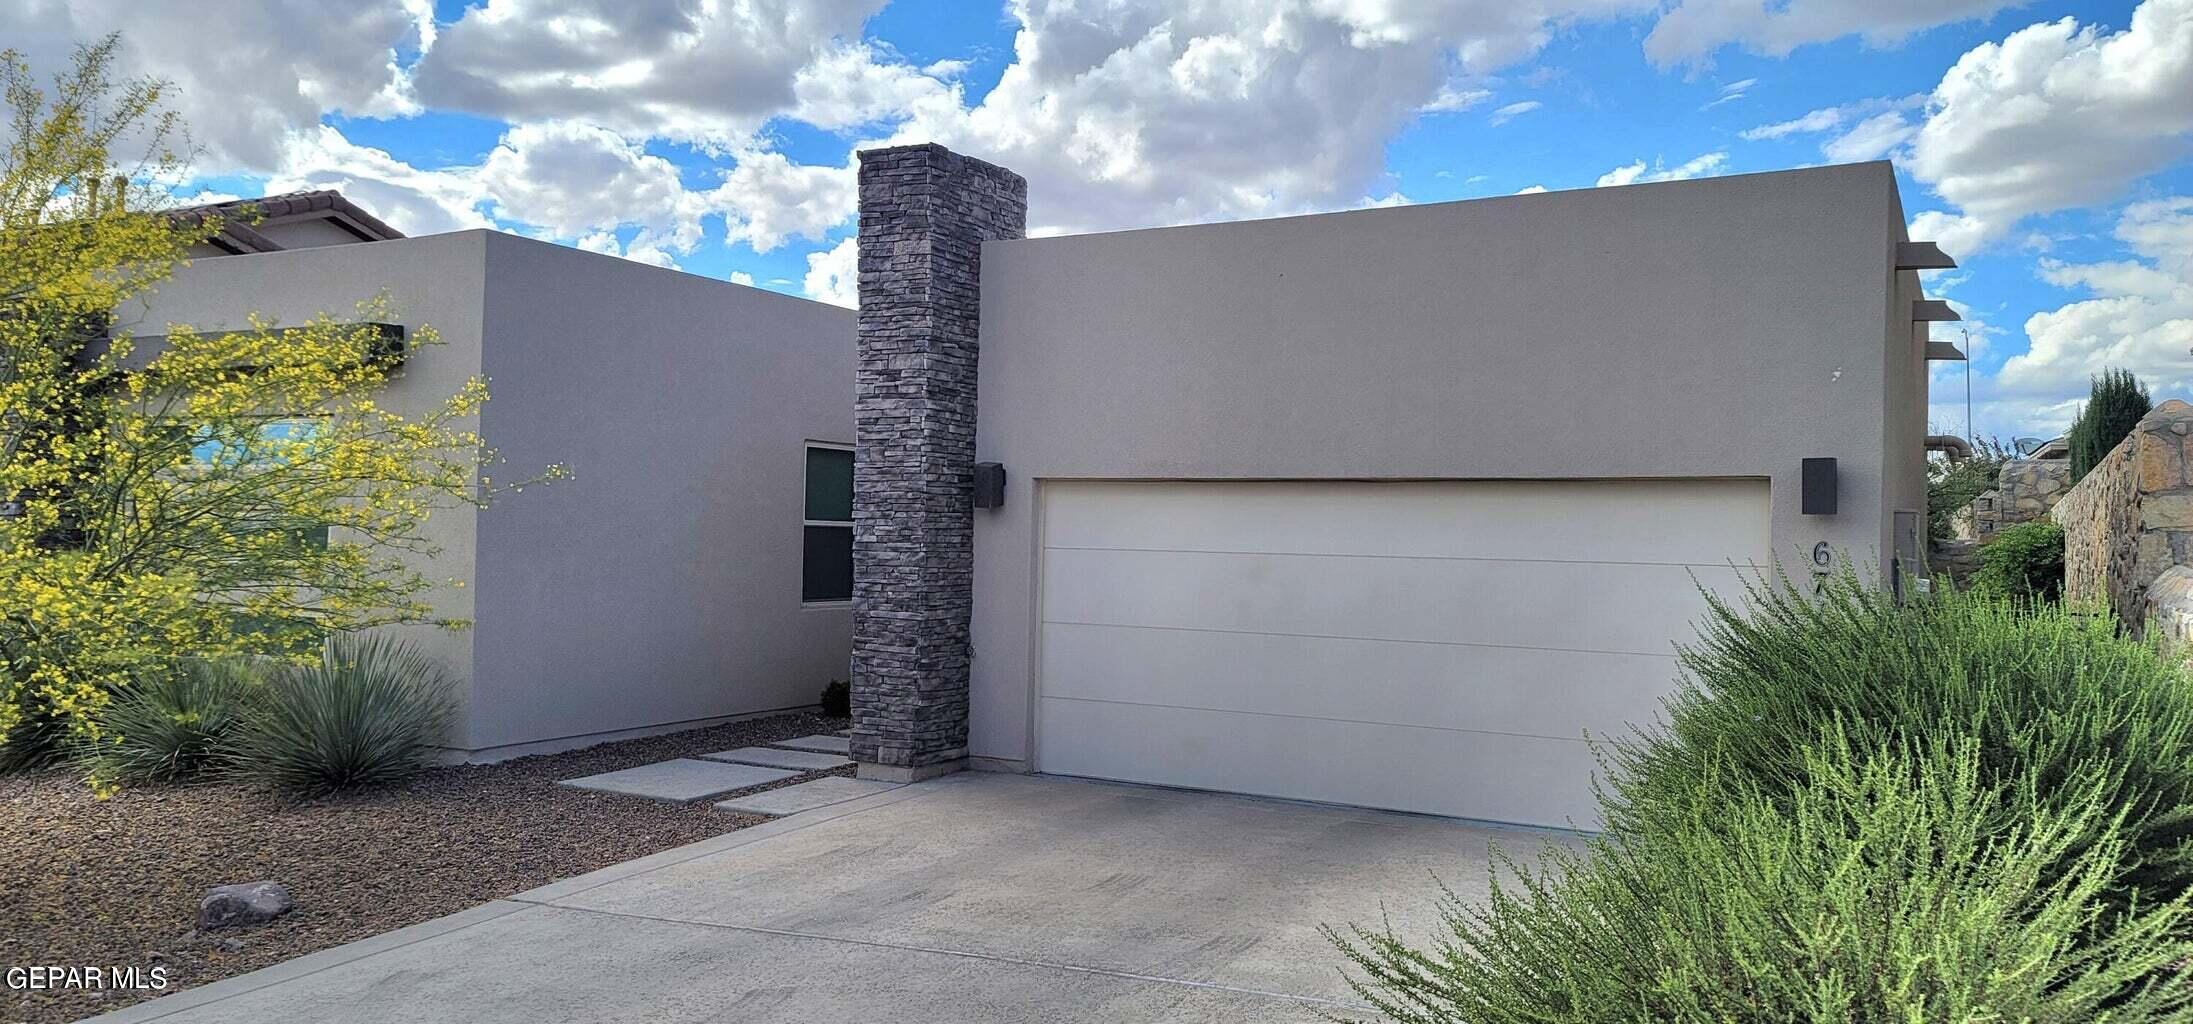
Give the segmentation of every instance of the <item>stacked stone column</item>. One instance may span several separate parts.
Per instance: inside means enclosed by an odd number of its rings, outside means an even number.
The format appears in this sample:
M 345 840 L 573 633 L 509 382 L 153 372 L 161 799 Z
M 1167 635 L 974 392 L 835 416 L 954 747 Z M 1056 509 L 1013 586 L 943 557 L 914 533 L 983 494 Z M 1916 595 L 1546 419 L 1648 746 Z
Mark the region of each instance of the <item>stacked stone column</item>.
M 1024 237 L 1026 182 L 1011 171 L 930 144 L 863 151 L 859 171 L 859 290 L 854 533 L 855 568 L 851 754 L 863 776 L 906 782 L 958 769 L 967 757 L 974 465 L 982 242 Z

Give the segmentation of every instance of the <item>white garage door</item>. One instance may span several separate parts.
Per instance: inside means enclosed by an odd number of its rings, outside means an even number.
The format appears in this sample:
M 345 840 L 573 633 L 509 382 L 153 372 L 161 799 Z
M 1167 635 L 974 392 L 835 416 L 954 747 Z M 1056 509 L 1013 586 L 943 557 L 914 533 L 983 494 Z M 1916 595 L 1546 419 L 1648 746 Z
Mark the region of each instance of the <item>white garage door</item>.
M 1697 587 L 1740 595 L 1739 565 L 1761 565 L 1768 555 L 1768 491 L 1763 479 L 1557 482 L 1051 482 L 1044 484 L 1037 767 L 1045 772 L 1564 827 L 1597 827 L 1590 781 L 1596 765 L 1585 735 L 1612 736 L 1651 719 L 1677 673 L 1672 643 L 1688 640 L 1705 605 Z

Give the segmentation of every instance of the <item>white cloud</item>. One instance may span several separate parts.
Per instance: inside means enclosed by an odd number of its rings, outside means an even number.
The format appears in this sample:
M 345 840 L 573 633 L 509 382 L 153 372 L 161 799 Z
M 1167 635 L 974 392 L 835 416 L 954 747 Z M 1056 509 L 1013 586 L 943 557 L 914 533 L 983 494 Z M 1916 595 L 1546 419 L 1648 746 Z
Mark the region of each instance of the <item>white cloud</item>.
M 1840 125 L 1845 115 L 1839 106 L 1814 110 L 1797 118 L 1760 126 L 1740 132 L 1740 137 L 1748 141 L 1755 141 L 1782 138 L 1792 134 L 1813 133 L 1829 130 Z
M 2030 317 L 2025 324 L 2030 349 L 2007 359 L 1996 380 L 2002 394 L 2045 403 L 2083 392 L 2089 376 L 2109 367 L 2129 369 L 2161 391 L 2183 394 L 2193 382 L 2193 197 L 2174 197 L 2130 205 L 2121 215 L 2114 234 L 2136 258 L 2079 265 L 2043 258 L 2040 276 L 2059 287 L 2084 289 L 2091 296 Z
M 1856 162 L 1880 159 L 1910 139 L 1916 129 L 1901 112 L 1892 110 L 1871 117 L 1853 126 L 1847 131 L 1823 144 L 1822 151 L 1830 160 L 1837 162 Z
M 1911 140 L 1910 172 L 1957 209 L 1935 220 L 1945 249 L 1963 253 L 2007 233 L 2026 215 L 2110 201 L 2184 152 L 2185 137 L 2193 131 L 2193 0 L 2148 0 L 2134 11 L 2128 28 L 2111 34 L 2068 18 L 2028 27 L 1969 51 L 1946 74 L 1928 101 L 1928 116 Z
M 710 205 L 727 215 L 727 234 L 732 241 L 744 241 L 760 252 L 771 251 L 793 236 L 819 241 L 829 229 L 852 218 L 857 212 L 857 168 L 851 164 L 837 167 L 795 164 L 779 153 L 754 150 L 739 151 L 736 165 L 708 198 Z
M 397 160 L 383 150 L 353 144 L 331 125 L 291 135 L 280 154 L 279 168 L 266 185 L 269 194 L 304 189 L 339 189 L 352 200 L 406 234 L 423 234 L 493 226 L 479 208 L 490 199 L 474 176 L 465 170 L 423 170 Z
M 42 80 L 62 68 L 74 47 L 119 30 L 124 34 L 116 70 L 125 76 L 151 76 L 172 82 L 168 104 L 186 120 L 202 171 L 270 171 L 279 164 L 292 132 L 311 129 L 327 111 L 370 117 L 401 115 L 416 109 L 397 63 L 397 49 L 416 47 L 433 32 L 426 0 L 362 0 L 333 4 L 304 0 L 194 0 L 188 3 L 147 3 L 140 0 L 31 0 L 0 5 L 0 45 L 21 51 Z
M 728 280 L 732 283 L 751 287 L 756 285 L 755 278 L 749 272 L 733 270 L 728 275 Z
M 1646 12 L 1653 0 L 1532 0 L 1500 5 L 1461 5 L 1398 0 L 1213 0 L 1192 4 L 1129 0 L 1094 4 L 1062 0 L 1010 0 L 1007 13 L 1019 22 L 1012 62 L 983 100 L 969 107 L 952 92 L 936 91 L 912 100 L 889 143 L 935 142 L 1011 168 L 1030 179 L 1031 226 L 1040 233 L 1242 218 L 1344 208 L 1382 191 L 1384 146 L 1415 117 L 1479 104 L 1489 74 L 1538 51 L 1560 26 L 1582 19 Z
M 1543 105 L 1541 101 L 1531 100 L 1507 104 L 1495 110 L 1490 117 L 1490 123 L 1496 126 L 1504 124 L 1518 116 L 1540 109 Z
M 726 148 L 745 144 L 764 121 L 808 101 L 814 116 L 851 117 L 868 108 L 871 88 L 891 85 L 863 80 L 837 88 L 810 80 L 804 94 L 797 76 L 819 62 L 844 75 L 863 59 L 847 40 L 857 40 L 863 22 L 883 5 L 883 0 L 745 0 L 737 3 L 607 2 L 600 0 L 491 0 L 444 27 L 433 48 L 420 59 L 413 74 L 419 98 L 428 103 L 515 121 L 580 119 L 635 137 L 661 137 Z
M 1451 112 L 1465 110 L 1480 104 L 1493 94 L 1487 89 L 1466 89 L 1450 84 L 1442 87 L 1438 94 L 1419 108 L 1419 112 Z
M 1525 195 L 1546 193 L 1550 190 L 1542 184 L 1534 184 L 1515 191 L 1514 195 Z
M 688 252 L 700 236 L 703 202 L 682 185 L 678 169 L 664 158 L 646 154 L 640 145 L 601 128 L 567 121 L 520 125 L 507 132 L 472 176 L 492 199 L 498 217 L 543 228 L 557 238 L 568 238 L 600 230 L 636 225 L 651 231 L 650 241 Z
M 1595 187 L 1613 187 L 1642 182 L 1662 182 L 1714 176 L 1726 165 L 1727 152 L 1712 152 L 1701 155 L 1675 167 L 1649 166 L 1643 159 L 1610 170 L 1596 180 Z
M 853 168 L 799 165 L 772 151 L 740 150 L 720 185 L 690 189 L 670 160 L 647 153 L 639 143 L 602 128 L 574 122 L 545 122 L 512 127 L 478 165 L 422 170 L 382 151 L 353 144 L 331 125 L 293 137 L 269 191 L 334 187 L 410 234 L 493 226 L 489 216 L 544 238 L 662 266 L 674 266 L 700 244 L 708 216 L 723 217 L 727 241 L 747 243 L 762 253 L 795 238 L 818 239 L 853 215 L 857 198 Z
M 807 256 L 808 269 L 803 282 L 803 291 L 809 298 L 846 307 L 858 307 L 858 268 L 857 239 L 848 237 L 829 249 L 814 251 Z
M 1801 46 L 1857 34 L 1872 46 L 1891 46 L 1919 31 L 1947 23 L 1986 17 L 2018 0 L 1736 0 L 1678 0 L 1656 22 L 1643 44 L 1647 58 L 1660 65 L 1704 62 L 1724 46 L 1734 45 L 1770 56 L 1784 56 Z
M 1743 99 L 1748 94 L 1748 90 L 1759 81 L 1755 78 L 1748 78 L 1722 85 L 1718 97 L 1702 106 L 1700 110 L 1709 110 L 1725 104 Z

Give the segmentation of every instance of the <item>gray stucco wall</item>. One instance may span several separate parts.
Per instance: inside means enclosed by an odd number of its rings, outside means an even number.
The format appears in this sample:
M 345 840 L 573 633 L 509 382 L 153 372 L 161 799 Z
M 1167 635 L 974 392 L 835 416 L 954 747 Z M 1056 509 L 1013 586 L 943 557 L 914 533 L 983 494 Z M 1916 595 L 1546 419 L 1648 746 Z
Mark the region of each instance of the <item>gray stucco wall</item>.
M 1773 548 L 1795 571 L 1822 540 L 1875 571 L 1891 547 L 1889 509 L 1923 506 L 1924 377 L 1890 384 L 1899 371 L 1923 374 L 1907 312 L 1915 283 L 1891 268 L 1902 221 L 1888 164 L 1869 163 L 1781 173 L 1213 225 L 988 243 L 983 256 L 978 460 L 1002 462 L 1013 482 L 1004 508 L 976 513 L 971 755 L 1014 763 L 1029 758 L 1037 491 L 1044 478 L 1288 479 L 1762 477 L 1770 481 Z M 1799 460 L 1815 455 L 1840 460 L 1840 515 L 1799 515 Z
M 468 710 L 458 746 L 499 755 L 521 744 L 564 745 L 574 738 L 812 704 L 826 681 L 847 676 L 850 609 L 801 607 L 800 569 L 805 440 L 852 440 L 853 311 L 493 232 L 471 232 L 200 260 L 179 272 L 139 314 L 147 334 L 174 320 L 201 328 L 236 327 L 255 309 L 291 323 L 324 311 L 346 317 L 359 301 L 385 289 L 406 326 L 433 325 L 446 344 L 415 352 L 382 401 L 401 412 L 430 408 L 483 371 L 492 383 L 480 430 L 507 459 L 495 475 L 509 480 L 561 461 L 576 478 L 520 493 L 478 515 L 462 509 L 433 516 L 424 529 L 443 550 L 427 573 L 467 581 L 430 595 L 443 613 L 475 620 L 471 631 L 406 630 L 468 682 Z
M 391 381 L 378 401 L 391 410 L 413 416 L 437 407 L 481 370 L 485 233 L 471 232 L 366 244 L 327 246 L 285 252 L 194 259 L 144 303 L 131 334 L 159 333 L 175 322 L 200 330 L 240 329 L 254 311 L 283 324 L 297 324 L 324 313 L 338 319 L 352 319 L 360 302 L 385 292 L 399 322 L 414 330 L 431 325 L 442 344 L 414 348 L 401 371 Z M 441 550 L 426 572 L 431 580 L 467 580 L 467 586 L 438 585 L 423 596 L 443 617 L 473 619 L 475 517 L 462 506 L 433 516 L 420 526 L 420 536 Z M 472 661 L 475 632 L 420 626 L 396 630 L 463 678 Z
M 516 473 L 557 461 L 572 468 L 574 479 L 521 494 L 480 514 L 471 746 L 486 747 L 814 704 L 826 681 L 847 676 L 852 614 L 846 606 L 807 608 L 800 601 L 805 440 L 851 442 L 855 314 L 849 310 L 498 233 L 486 234 L 485 368 L 493 396 L 482 414 L 484 433 Z

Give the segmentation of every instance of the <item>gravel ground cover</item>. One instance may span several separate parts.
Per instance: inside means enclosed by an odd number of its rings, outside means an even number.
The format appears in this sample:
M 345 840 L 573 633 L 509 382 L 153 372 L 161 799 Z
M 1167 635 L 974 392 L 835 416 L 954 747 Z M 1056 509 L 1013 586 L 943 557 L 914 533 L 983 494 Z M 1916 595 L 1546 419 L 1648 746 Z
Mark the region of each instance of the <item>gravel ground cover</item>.
M 708 802 L 677 805 L 558 787 L 561 779 L 842 729 L 847 722 L 814 714 L 788 714 L 487 765 L 440 768 L 400 785 L 296 803 L 238 783 L 132 789 L 102 803 L 69 771 L 0 776 L 0 969 L 40 965 L 166 968 L 167 987 L 159 992 L 0 991 L 0 1021 L 66 1022 L 437 917 L 561 879 L 769 820 L 712 809 Z M 198 901 L 212 885 L 261 880 L 281 881 L 295 895 L 296 909 L 263 926 L 195 934 Z M 852 770 L 806 773 L 755 791 Z

